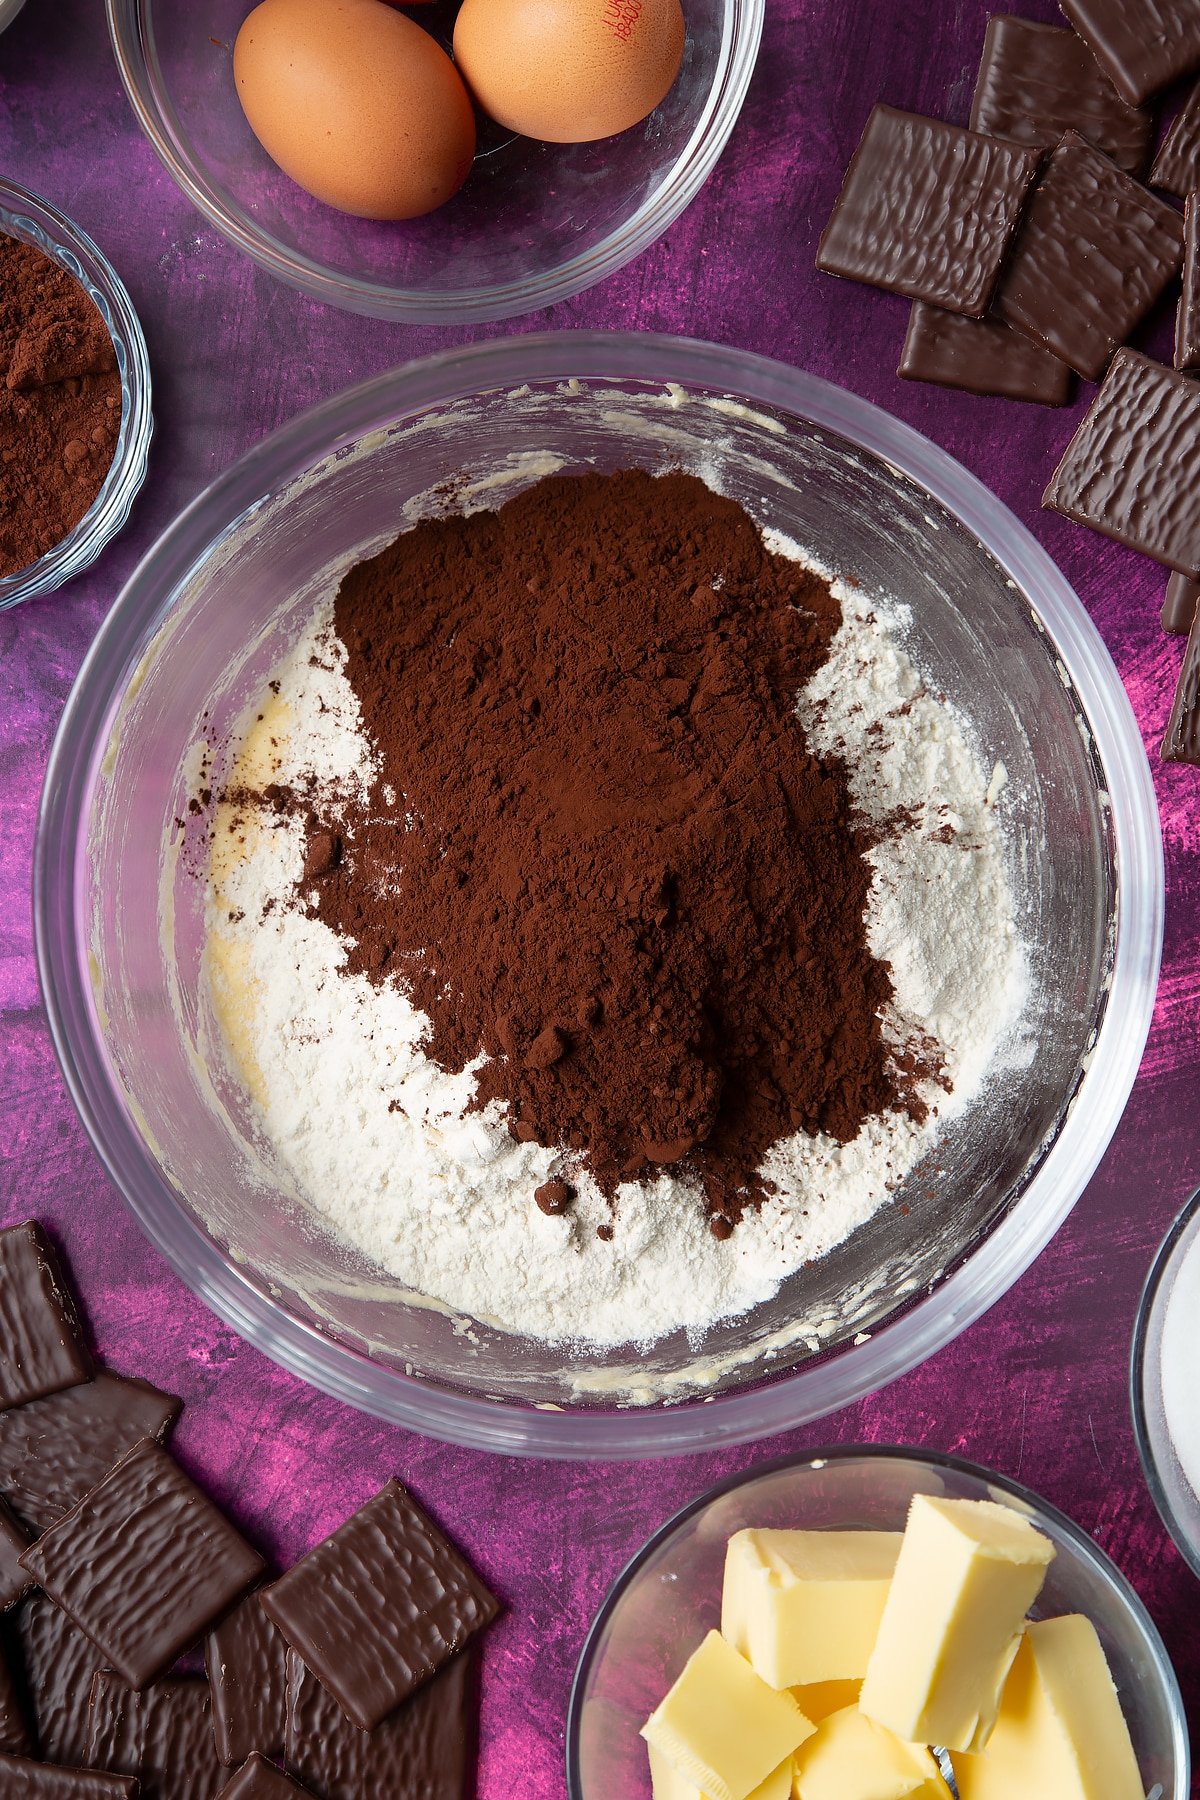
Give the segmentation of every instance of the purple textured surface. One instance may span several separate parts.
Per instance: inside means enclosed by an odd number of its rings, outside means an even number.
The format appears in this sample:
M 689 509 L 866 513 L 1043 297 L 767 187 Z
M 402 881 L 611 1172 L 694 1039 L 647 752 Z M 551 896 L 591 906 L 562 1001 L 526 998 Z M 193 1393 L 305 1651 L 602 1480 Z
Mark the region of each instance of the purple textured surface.
M 138 555 L 205 482 L 277 424 L 354 380 L 474 333 L 405 328 L 334 313 L 276 284 L 223 243 L 176 189 L 139 133 L 111 61 L 100 0 L 31 0 L 0 42 L 0 169 L 48 197 L 93 234 L 130 287 L 150 342 L 158 429 L 147 483 L 124 534 L 69 588 L 0 616 L 0 1219 L 43 1218 L 67 1249 L 100 1355 L 186 1400 L 173 1448 L 251 1537 L 285 1566 L 397 1474 L 445 1525 L 507 1604 L 484 1649 L 481 1800 L 550 1800 L 563 1792 L 563 1725 L 571 1674 L 588 1622 L 613 1576 L 653 1528 L 717 1477 L 773 1453 L 829 1441 L 903 1441 L 968 1455 L 1024 1480 L 1072 1514 L 1113 1555 L 1146 1600 L 1174 1657 L 1194 1725 L 1200 1730 L 1200 1593 L 1158 1522 L 1138 1467 L 1126 1400 L 1126 1362 L 1137 1294 L 1154 1247 L 1200 1175 L 1200 773 L 1156 764 L 1183 644 L 1160 631 L 1161 570 L 1039 508 L 1040 493 L 1093 391 L 1055 412 L 900 382 L 894 373 L 910 310 L 904 301 L 816 274 L 812 257 L 873 102 L 966 120 L 988 12 L 982 0 L 883 1 L 864 9 L 822 0 L 769 0 L 766 42 L 743 117 L 712 181 L 670 233 L 628 269 L 582 298 L 489 332 L 578 325 L 665 329 L 740 344 L 845 383 L 929 434 L 997 491 L 1056 557 L 1101 629 L 1126 681 L 1154 762 L 1167 849 L 1168 904 L 1164 977 L 1148 1053 L 1121 1131 L 1065 1229 L 1003 1302 L 921 1370 L 837 1417 L 758 1446 L 653 1465 L 542 1465 L 455 1450 L 381 1425 L 303 1387 L 220 1326 L 153 1254 L 97 1164 L 59 1080 L 42 1013 L 32 952 L 28 886 L 41 773 L 64 699 L 97 625 Z M 1163 310 L 1150 343 L 1169 362 L 1170 321 Z

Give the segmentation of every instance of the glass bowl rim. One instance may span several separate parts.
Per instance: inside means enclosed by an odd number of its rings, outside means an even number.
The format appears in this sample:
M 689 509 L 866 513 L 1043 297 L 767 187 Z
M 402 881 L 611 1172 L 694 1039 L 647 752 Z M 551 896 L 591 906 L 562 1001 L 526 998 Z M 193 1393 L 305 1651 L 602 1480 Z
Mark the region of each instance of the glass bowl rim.
M 260 441 L 177 516 L 134 570 L 98 632 L 66 704 L 49 760 L 34 845 L 35 948 L 48 1021 L 64 1080 L 102 1162 L 147 1234 L 189 1286 L 238 1332 L 295 1374 L 381 1418 L 469 1447 L 554 1457 L 652 1457 L 750 1441 L 819 1418 L 885 1385 L 941 1348 L 1006 1292 L 1054 1234 L 1083 1190 L 1124 1109 L 1149 1027 L 1162 938 L 1163 853 L 1150 772 L 1129 701 L 1100 636 L 1060 571 L 1008 509 L 946 452 L 870 403 L 818 378 L 748 352 L 654 333 L 566 331 L 491 339 L 404 365 L 332 397 Z M 83 985 L 76 916 L 57 933 L 50 923 L 55 894 L 73 895 L 78 872 L 76 850 L 109 723 L 132 672 L 180 587 L 240 521 L 283 482 L 370 432 L 477 393 L 572 377 L 661 388 L 674 381 L 796 414 L 894 465 L 947 508 L 995 559 L 1041 618 L 1090 720 L 1110 793 L 1118 887 L 1116 935 L 1109 1000 L 1087 1071 L 1053 1145 L 1022 1193 L 963 1262 L 909 1309 L 833 1359 L 709 1397 L 647 1407 L 550 1411 L 439 1386 L 374 1363 L 274 1306 L 188 1217 L 120 1105 L 91 1023 L 73 1039 L 64 1018 Z
M 583 1690 L 605 1627 L 646 1563 L 684 1524 L 730 1493 L 763 1477 L 824 1463 L 880 1460 L 913 1463 L 966 1476 L 998 1489 L 1029 1508 L 1035 1520 L 1044 1519 L 1062 1533 L 1082 1560 L 1100 1573 L 1115 1590 L 1146 1642 L 1166 1695 L 1173 1727 L 1173 1751 L 1185 1784 L 1190 1777 L 1190 1744 L 1181 1690 L 1170 1656 L 1147 1607 L 1115 1561 L 1068 1515 L 1017 1480 L 956 1455 L 908 1444 L 835 1444 L 771 1458 L 723 1478 L 672 1514 L 626 1562 L 607 1590 L 586 1635 L 573 1676 L 565 1727 L 565 1757 L 568 1800 L 584 1800 L 579 1764 L 579 1746 L 585 1702 Z
M 1151 1442 L 1146 1407 L 1145 1385 L 1147 1376 L 1146 1357 L 1149 1329 L 1175 1249 L 1200 1213 L 1200 1188 L 1196 1189 L 1176 1216 L 1154 1254 L 1141 1291 L 1133 1329 L 1129 1367 L 1129 1394 L 1134 1436 L 1144 1479 L 1159 1517 L 1188 1568 L 1200 1579 L 1200 1544 L 1186 1533 L 1168 1496 Z
M 141 323 L 124 283 L 92 238 L 48 200 L 7 177 L 0 176 L 0 231 L 8 234 L 14 224 L 31 233 L 39 245 L 68 250 L 77 267 L 68 270 L 87 288 L 94 287 L 103 295 L 126 352 L 126 366 L 121 372 L 123 388 L 129 392 L 129 414 L 122 422 L 113 461 L 90 508 L 65 537 L 25 568 L 0 579 L 0 611 L 56 590 L 90 565 L 124 525 L 146 475 L 153 426 L 149 356 Z
M 490 323 L 552 305 L 583 292 L 622 268 L 661 236 L 695 197 L 717 164 L 740 114 L 757 60 L 766 13 L 766 0 L 723 0 L 722 44 L 713 82 L 688 140 L 650 198 L 596 246 L 536 274 L 508 282 L 441 292 L 393 288 L 336 273 L 298 252 L 290 253 L 228 212 L 206 181 L 184 138 L 173 130 L 155 86 L 142 38 L 145 0 L 105 0 L 111 43 L 122 83 L 140 126 L 162 164 L 191 203 L 232 244 L 275 277 L 314 299 L 352 311 L 414 324 Z

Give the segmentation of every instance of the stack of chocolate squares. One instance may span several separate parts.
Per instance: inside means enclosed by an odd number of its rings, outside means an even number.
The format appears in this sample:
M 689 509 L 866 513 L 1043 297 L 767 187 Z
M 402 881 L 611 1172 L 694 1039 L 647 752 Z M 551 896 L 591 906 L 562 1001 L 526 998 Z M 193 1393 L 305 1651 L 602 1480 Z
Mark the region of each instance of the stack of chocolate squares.
M 1143 185 L 1157 127 L 1149 102 L 1174 81 L 1200 70 L 1200 0 L 1061 0 L 1073 30 L 1000 14 L 989 21 L 968 129 L 877 105 L 870 117 L 817 252 L 820 269 L 908 296 L 914 302 L 898 371 L 902 377 L 1050 405 L 1066 404 L 1076 375 L 1103 384 L 1043 495 L 1043 504 L 1145 553 L 1173 570 L 1161 618 L 1166 630 L 1190 633 L 1183 672 L 1162 752 L 1164 759 L 1200 763 L 1200 392 L 1189 371 L 1200 370 L 1200 83 L 1191 91 L 1153 160 L 1148 183 L 1185 200 L 1184 214 Z M 1173 369 L 1123 347 L 1183 269 Z
M 497 1601 L 434 1523 L 395 1480 L 282 1578 L 264 1585 L 265 1563 L 162 1447 L 181 1404 L 145 1383 L 94 1370 L 82 1341 L 77 1310 L 46 1235 L 30 1222 L 0 1232 L 0 1609 L 8 1614 L 0 1657 L 0 1796 L 12 1800 L 353 1800 L 463 1800 L 473 1771 L 475 1694 L 471 1640 L 498 1612 Z M 203 1642 L 206 1675 L 175 1669 Z

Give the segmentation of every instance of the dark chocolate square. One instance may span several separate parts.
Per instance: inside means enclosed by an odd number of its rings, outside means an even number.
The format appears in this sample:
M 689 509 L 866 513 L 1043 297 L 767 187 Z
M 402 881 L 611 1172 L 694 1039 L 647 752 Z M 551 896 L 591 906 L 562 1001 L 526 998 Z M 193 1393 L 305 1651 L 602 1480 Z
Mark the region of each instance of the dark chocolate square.
M 31 1221 L 0 1231 L 0 1408 L 14 1407 L 89 1379 L 92 1364 L 82 1342 L 76 1306 L 53 1249 L 40 1226 Z
M 1200 384 L 1127 348 L 1117 352 L 1102 388 L 1077 429 L 1043 497 L 1042 503 L 1183 573 L 1200 576 Z
M 100 1649 L 111 1667 L 136 1688 L 158 1675 L 262 1574 L 263 1561 L 157 1442 L 144 1441 L 22 1556 L 23 1566 Z
M 215 1800 L 229 1773 L 215 1755 L 207 1681 L 195 1676 L 171 1677 L 136 1692 L 110 1673 L 100 1673 L 93 1679 L 87 1763 L 138 1777 L 140 1800 Z
M 0 1499 L 0 1612 L 6 1611 L 18 1602 L 34 1585 L 32 1577 L 20 1566 L 19 1559 L 30 1542 L 30 1536 L 16 1519 L 4 1501 Z
M 995 15 L 989 19 L 969 124 L 972 129 L 1048 150 L 1055 146 L 1066 129 L 1075 129 L 1131 175 L 1143 174 L 1148 160 L 1153 131 L 1153 115 L 1126 102 L 1076 32 L 1009 15 Z
M 218 1800 L 306 1800 L 312 1800 L 311 1791 L 301 1787 L 291 1776 L 258 1755 L 253 1755 L 221 1791 Z
M 1167 132 L 1153 162 L 1149 178 L 1151 184 L 1183 198 L 1194 188 L 1200 187 L 1200 83 L 1196 83 L 1189 92 L 1180 111 Z
M 362 1732 L 351 1724 L 338 1704 L 293 1651 L 288 1655 L 288 1736 L 286 1761 L 319 1800 L 465 1800 L 474 1762 L 477 1713 L 473 1656 L 470 1650 L 458 1656 L 373 1732 Z
M 1175 81 L 1200 68 L 1200 12 L 1190 0 L 1059 0 L 1060 8 L 1104 68 L 1124 98 L 1138 106 Z
M 135 1780 L 106 1772 L 44 1764 L 29 1759 L 0 1756 L 0 1793 L 4 1800 L 135 1800 L 139 1786 Z
M 994 318 L 975 320 L 915 302 L 897 373 L 905 380 L 919 380 L 970 392 L 1056 406 L 1067 403 L 1074 377 L 1070 369 L 1048 351 Z
M 994 291 L 1003 258 L 1040 159 L 1039 151 L 881 105 L 873 109 L 817 251 L 820 269 L 972 316 L 983 316 Z
M 1200 369 L 1200 192 L 1193 192 L 1186 199 L 1184 219 L 1184 247 L 1181 295 L 1177 307 L 1173 365 L 1182 371 Z
M 469 1565 L 398 1482 L 392 1482 L 261 1595 L 264 1608 L 308 1666 L 361 1730 L 373 1729 L 497 1615 L 498 1603 Z
M 1194 617 L 1185 647 L 1183 663 L 1160 755 L 1163 761 L 1200 765 L 1200 611 Z
M 83 1766 L 86 1759 L 89 1723 L 89 1700 L 93 1676 L 103 1665 L 103 1656 L 89 1640 L 44 1593 L 36 1592 L 27 1599 L 16 1616 L 16 1634 L 40 1753 L 47 1761 L 70 1766 Z
M 251 1594 L 208 1635 L 204 1656 L 212 1697 L 213 1719 L 218 1753 L 226 1767 L 239 1765 L 256 1752 L 267 1758 L 282 1753 L 286 1729 L 286 1641 L 261 1606 L 258 1594 Z
M 17 1756 L 32 1756 L 34 1749 L 33 1738 L 6 1650 L 0 1648 L 0 1753 Z
M 1189 633 L 1200 606 L 1200 582 L 1177 572 L 1169 578 L 1160 616 L 1161 627 L 1168 633 L 1185 635 Z
M 145 1382 L 100 1371 L 93 1380 L 0 1414 L 0 1488 L 21 1520 L 37 1535 L 56 1523 L 143 1439 L 164 1441 L 182 1403 Z
M 995 299 L 995 311 L 1005 322 L 1038 342 L 1083 376 L 1098 380 L 1111 358 L 1180 269 L 1183 224 L 1175 210 L 1149 193 L 1076 133 L 1067 132 L 1049 160 L 1031 196 Z

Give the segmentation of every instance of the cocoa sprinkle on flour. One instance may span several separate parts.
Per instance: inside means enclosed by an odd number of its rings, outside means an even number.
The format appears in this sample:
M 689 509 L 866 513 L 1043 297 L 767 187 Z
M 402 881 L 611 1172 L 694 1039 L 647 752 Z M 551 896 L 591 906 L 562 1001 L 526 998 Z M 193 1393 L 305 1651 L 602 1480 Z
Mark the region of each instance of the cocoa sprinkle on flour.
M 243 860 L 213 880 L 212 915 L 255 962 L 256 1017 L 247 1023 L 266 1133 L 314 1206 L 402 1280 L 535 1335 L 605 1342 L 701 1328 L 766 1296 L 786 1273 L 869 1215 L 933 1137 L 938 1114 L 965 1102 L 1020 999 L 1020 958 L 986 781 L 943 705 L 932 701 L 873 614 L 847 618 L 829 582 L 767 545 L 749 516 L 693 476 L 553 476 L 493 512 L 423 522 L 346 576 L 308 651 L 278 672 L 287 739 L 257 787 L 236 776 L 217 822 L 268 821 Z M 273 1109 L 270 1067 L 325 1044 L 328 1091 L 351 1012 L 375 1053 L 380 1120 L 358 1111 L 366 1172 L 392 1128 L 447 1165 L 428 1225 L 445 1231 L 448 1194 L 456 1198 L 444 1272 L 427 1247 L 417 1255 L 419 1185 L 367 1194 L 335 1203 Z M 939 885 L 992 943 L 964 976 L 981 989 L 959 1043 L 946 992 L 932 1005 L 923 909 Z M 489 1246 L 497 1228 L 526 1247 L 475 1303 L 457 1232 Z M 309 994 L 284 1015 L 268 992 L 271 939 L 310 962 Z M 644 1289 L 659 1255 L 679 1291 L 654 1309 L 619 1295 L 632 1236 Z M 903 745 L 944 742 L 955 791 L 938 796 Z M 609 1294 L 569 1308 L 575 1266 L 604 1257 Z M 325 732 L 360 745 L 336 779 L 305 737 Z M 401 1007 L 411 1024 L 402 1050 L 379 1054 L 384 1009 Z

